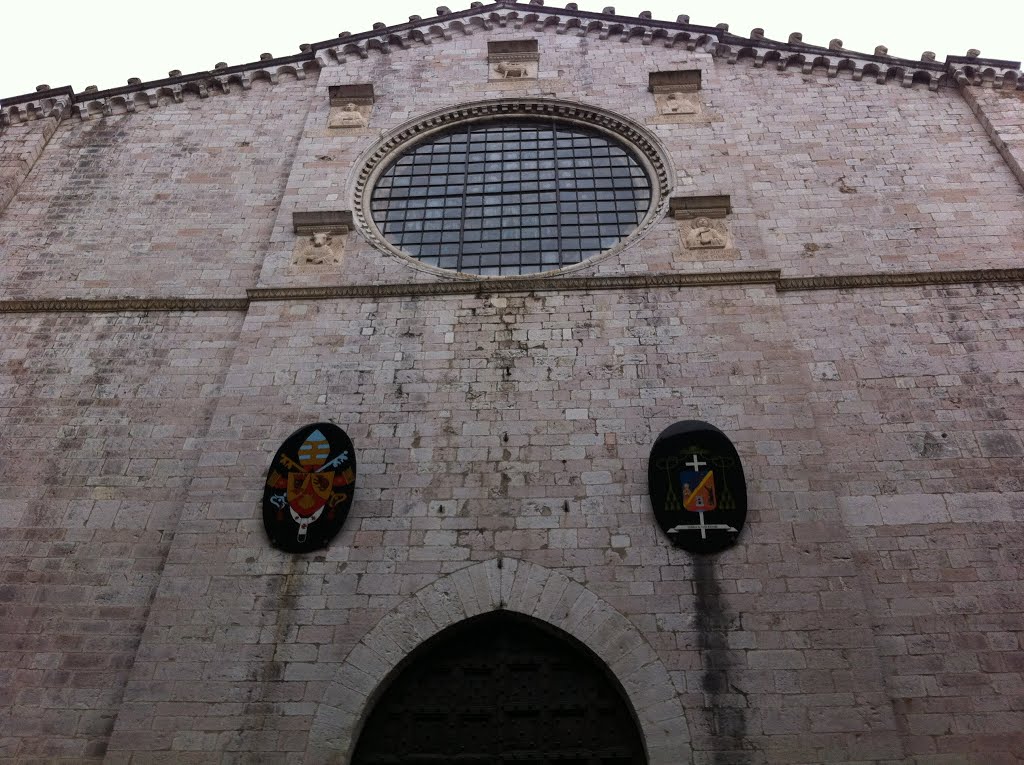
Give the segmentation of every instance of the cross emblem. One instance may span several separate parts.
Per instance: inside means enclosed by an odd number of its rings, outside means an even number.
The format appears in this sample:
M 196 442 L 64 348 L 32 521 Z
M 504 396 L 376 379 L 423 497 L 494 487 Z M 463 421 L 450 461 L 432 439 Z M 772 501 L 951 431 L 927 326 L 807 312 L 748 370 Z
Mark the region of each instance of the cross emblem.
M 706 462 L 699 460 L 696 454 L 692 454 L 690 462 L 683 463 L 688 467 L 689 467 L 694 471 L 698 471 L 702 467 L 706 466 L 708 464 Z

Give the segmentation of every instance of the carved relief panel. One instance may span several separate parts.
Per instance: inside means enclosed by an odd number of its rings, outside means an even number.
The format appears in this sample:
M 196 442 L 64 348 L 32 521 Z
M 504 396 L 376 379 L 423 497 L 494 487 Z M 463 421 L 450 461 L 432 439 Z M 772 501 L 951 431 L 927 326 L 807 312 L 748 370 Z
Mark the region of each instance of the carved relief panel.
M 696 94 L 671 92 L 671 93 L 655 94 L 655 101 L 658 114 L 664 116 L 682 116 L 691 115 L 696 116 L 702 113 L 701 104 Z
M 347 233 L 341 234 L 328 231 L 319 231 L 298 239 L 294 250 L 292 264 L 297 266 L 320 265 L 336 265 L 341 263 L 344 252 L 344 243 Z
M 488 62 L 489 80 L 498 80 L 512 82 L 537 79 L 539 70 L 539 56 L 537 39 L 522 40 L 494 41 L 488 43 Z
M 720 220 L 713 221 L 706 217 L 699 217 L 684 222 L 682 235 L 684 246 L 688 249 L 724 249 L 729 242 L 729 233 L 724 221 Z
M 731 210 L 730 198 L 726 195 L 712 196 L 676 197 L 671 199 L 669 213 L 678 223 L 681 249 L 684 254 L 689 251 L 720 251 L 710 256 L 718 259 L 738 256 L 727 223 L 727 217 Z
M 700 96 L 701 84 L 701 71 L 698 69 L 686 70 L 651 72 L 649 76 L 649 90 L 654 96 L 659 122 L 682 122 L 695 121 L 705 116 Z
M 298 236 L 293 247 L 292 266 L 306 269 L 327 266 L 336 266 L 342 263 L 345 250 L 345 243 L 352 226 L 352 216 L 350 211 L 334 211 L 330 212 L 293 213 L 293 229 Z
M 332 129 L 362 129 L 367 127 L 372 111 L 375 98 L 372 84 L 350 84 L 329 87 L 330 106 L 328 120 L 328 127 Z

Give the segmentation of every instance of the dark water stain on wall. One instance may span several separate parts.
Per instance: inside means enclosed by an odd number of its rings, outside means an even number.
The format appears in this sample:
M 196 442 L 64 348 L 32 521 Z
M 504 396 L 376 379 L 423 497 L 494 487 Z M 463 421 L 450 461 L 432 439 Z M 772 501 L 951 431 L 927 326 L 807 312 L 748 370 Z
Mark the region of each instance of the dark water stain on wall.
M 716 574 L 715 556 L 696 556 L 694 560 L 696 628 L 703 669 L 702 683 L 705 699 L 703 710 L 705 728 L 710 732 L 709 744 L 713 752 L 713 762 L 717 765 L 745 765 L 750 762 L 745 706 L 736 706 L 735 699 L 737 694 L 742 695 L 742 691 L 734 685 L 729 674 L 735 663 L 729 646 L 728 635 L 732 625 Z

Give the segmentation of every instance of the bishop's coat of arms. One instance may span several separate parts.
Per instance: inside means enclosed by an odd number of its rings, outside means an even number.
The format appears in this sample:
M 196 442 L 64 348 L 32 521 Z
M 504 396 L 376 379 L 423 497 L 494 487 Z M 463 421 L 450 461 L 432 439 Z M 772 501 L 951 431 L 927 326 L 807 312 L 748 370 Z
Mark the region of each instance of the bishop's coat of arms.
M 330 423 L 317 423 L 300 428 L 287 439 L 274 457 L 266 481 L 263 503 L 264 525 L 272 544 L 289 552 L 304 552 L 325 547 L 340 529 L 348 513 L 354 494 L 356 475 L 355 453 L 350 439 L 342 429 Z
M 727 437 L 715 427 L 699 421 L 688 421 L 675 424 L 659 435 L 652 450 L 649 466 L 649 484 L 653 508 L 659 524 L 675 545 L 693 552 L 706 553 L 716 552 L 735 544 L 746 518 L 746 486 L 739 455 Z

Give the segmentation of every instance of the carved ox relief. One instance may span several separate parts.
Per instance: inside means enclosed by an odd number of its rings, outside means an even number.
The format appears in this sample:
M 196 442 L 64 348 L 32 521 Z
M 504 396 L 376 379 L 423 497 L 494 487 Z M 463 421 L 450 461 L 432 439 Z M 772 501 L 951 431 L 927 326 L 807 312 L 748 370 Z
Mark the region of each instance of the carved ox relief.
M 336 265 L 341 264 L 344 253 L 344 234 L 321 231 L 298 239 L 295 246 L 292 263 L 297 266 Z

